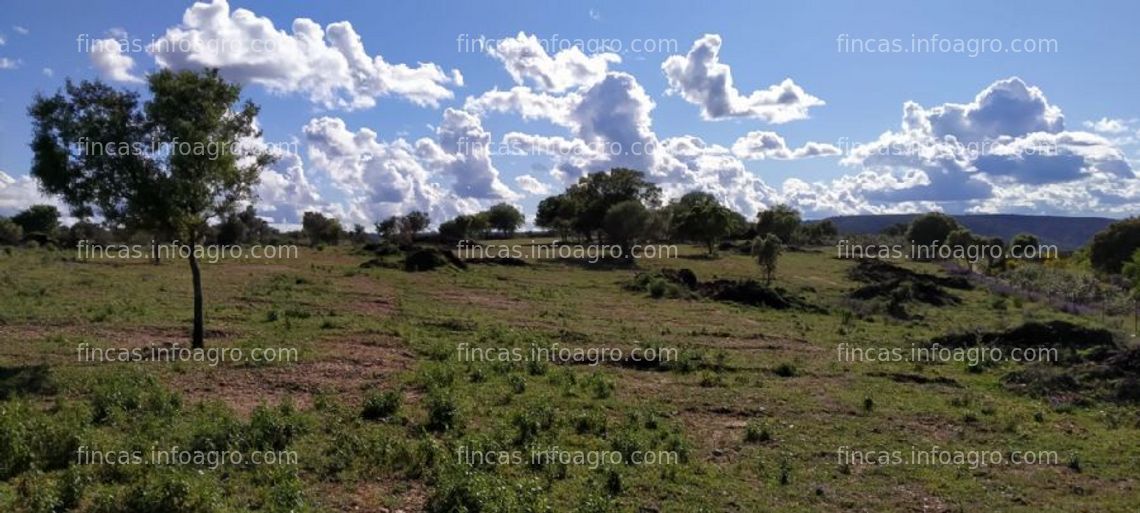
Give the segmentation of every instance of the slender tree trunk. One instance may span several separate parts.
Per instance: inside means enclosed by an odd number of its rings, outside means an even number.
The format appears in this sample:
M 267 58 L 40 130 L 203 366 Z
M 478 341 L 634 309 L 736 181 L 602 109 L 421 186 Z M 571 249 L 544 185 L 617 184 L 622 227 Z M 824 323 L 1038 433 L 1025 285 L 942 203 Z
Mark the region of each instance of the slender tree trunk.
M 192 338 L 192 347 L 198 349 L 204 348 L 204 327 L 203 304 L 203 295 L 201 281 L 201 275 L 199 265 L 196 254 L 196 234 L 191 233 L 189 264 L 191 269 L 192 275 L 194 298 L 194 314 Z
M 152 265 L 160 265 L 160 258 L 158 250 L 159 245 L 156 238 L 152 238 Z

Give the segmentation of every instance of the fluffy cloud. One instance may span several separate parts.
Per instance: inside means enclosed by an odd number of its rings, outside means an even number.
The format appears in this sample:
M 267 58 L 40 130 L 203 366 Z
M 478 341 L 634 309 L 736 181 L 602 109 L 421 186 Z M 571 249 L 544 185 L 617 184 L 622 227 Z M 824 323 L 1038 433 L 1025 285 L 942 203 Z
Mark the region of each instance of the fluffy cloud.
M 1087 128 L 1099 133 L 1112 134 L 1120 134 L 1130 130 L 1129 125 L 1136 120 L 1112 119 L 1105 117 L 1099 120 L 1093 121 L 1086 121 L 1082 124 Z
M 484 130 L 479 118 L 465 111 L 450 108 L 445 110 L 442 124 L 436 129 L 438 143 L 427 139 L 422 139 L 416 143 L 419 153 L 454 178 L 454 191 L 460 197 L 499 200 L 515 200 L 518 196 L 500 181 L 498 171 L 492 163 L 490 147 L 491 134 Z
M 825 156 L 835 156 L 841 153 L 839 148 L 830 144 L 813 142 L 809 142 L 798 148 L 792 149 L 788 147 L 784 139 L 779 135 L 773 132 L 753 131 L 738 139 L 732 146 L 732 152 L 741 159 L 754 160 L 773 159 L 786 160 Z
M 746 96 L 741 94 L 734 85 L 730 66 L 719 61 L 719 53 L 722 43 L 720 36 L 715 34 L 707 34 L 695 42 L 686 56 L 674 55 L 667 58 L 661 66 L 669 85 L 668 93 L 679 95 L 689 102 L 700 106 L 702 117 L 711 120 L 739 117 L 759 118 L 771 123 L 780 123 L 807 118 L 809 108 L 824 105 L 823 101 L 807 93 L 789 78 L 766 89 L 754 91 Z
M 488 149 L 490 134 L 484 130 L 478 118 L 464 111 L 447 108 L 442 122 L 436 131 L 436 139 L 422 138 L 412 143 L 402 138 L 392 141 L 382 141 L 374 130 L 363 128 L 352 132 L 340 118 L 324 117 L 311 120 L 303 129 L 311 165 L 334 192 L 321 202 L 321 197 L 303 196 L 310 204 L 320 205 L 319 209 L 352 222 L 368 223 L 391 215 L 404 214 L 412 210 L 425 210 L 437 222 L 465 213 L 474 212 L 494 202 L 516 200 L 520 196 L 502 183 Z M 450 190 L 443 184 L 451 182 Z
M 1119 148 L 1113 142 L 1093 133 L 1066 130 L 1061 109 L 1049 103 L 1042 91 L 1015 77 L 994 82 L 967 104 L 950 103 L 927 109 L 913 102 L 904 103 L 901 130 L 886 132 L 871 143 L 855 146 L 841 162 L 861 171 L 826 184 L 794 184 L 798 193 L 820 197 L 823 190 L 847 194 L 862 210 L 873 211 L 900 205 L 933 206 L 948 210 L 983 211 L 1016 211 L 1040 213 L 1108 212 L 1135 206 L 1138 185 L 1135 173 Z
M 134 59 L 123 52 L 119 40 L 112 38 L 94 40 L 91 47 L 90 56 L 92 63 L 100 75 L 107 80 L 128 83 L 142 83 L 143 79 L 135 75 L 131 71 L 135 64 Z
M 520 189 L 532 195 L 539 196 L 549 195 L 550 191 L 550 187 L 536 178 L 528 174 L 524 174 L 514 178 Z
M 15 178 L 0 170 L 0 216 L 11 216 L 36 204 L 47 204 L 57 206 L 63 214 L 67 214 L 67 210 L 56 198 L 43 195 L 39 190 L 36 181 L 30 176 L 26 175 Z
M 19 67 L 22 62 L 18 59 L 12 59 L 4 57 L 0 57 L 0 70 L 6 70 L 15 69 Z
M 530 82 L 537 89 L 546 91 L 559 92 L 591 84 L 600 80 L 604 77 L 610 65 L 621 62 L 621 57 L 613 53 L 601 53 L 590 56 L 585 55 L 578 47 L 573 46 L 558 52 L 553 56 L 549 55 L 536 36 L 519 32 L 516 37 L 499 40 L 486 50 L 490 55 L 502 62 L 515 82 L 520 85 Z
M 358 109 L 372 107 L 378 97 L 397 96 L 419 105 L 436 107 L 442 101 L 453 97 L 449 84 L 462 85 L 462 76 L 454 71 L 450 75 L 433 63 L 421 63 L 416 66 L 388 63 L 380 55 L 368 56 L 361 39 L 349 22 L 345 21 L 330 24 L 323 28 L 313 20 L 302 18 L 294 20 L 291 34 L 276 28 L 271 20 L 244 9 L 231 10 L 226 0 L 213 0 L 209 3 L 198 2 L 186 10 L 181 24 L 170 28 L 148 48 L 160 66 L 181 69 L 219 68 L 226 78 L 244 83 L 258 84 L 274 92 L 307 94 L 310 100 L 326 108 Z
M 651 114 L 656 105 L 633 76 L 619 72 L 609 72 L 603 79 L 586 88 L 562 95 L 553 95 L 518 86 L 509 93 L 492 91 L 468 100 L 467 105 L 478 112 L 494 111 L 519 113 L 522 117 L 543 119 L 568 129 L 572 137 L 549 136 L 512 132 L 503 137 L 504 146 L 517 152 L 552 156 L 551 176 L 566 186 L 588 173 L 618 167 L 624 167 L 646 171 L 650 179 L 659 184 L 667 197 L 676 197 L 695 188 L 708 191 L 725 203 L 750 215 L 774 201 L 778 194 L 745 168 L 742 162 L 725 147 L 708 144 L 698 137 L 688 136 L 662 139 L 653 131 Z

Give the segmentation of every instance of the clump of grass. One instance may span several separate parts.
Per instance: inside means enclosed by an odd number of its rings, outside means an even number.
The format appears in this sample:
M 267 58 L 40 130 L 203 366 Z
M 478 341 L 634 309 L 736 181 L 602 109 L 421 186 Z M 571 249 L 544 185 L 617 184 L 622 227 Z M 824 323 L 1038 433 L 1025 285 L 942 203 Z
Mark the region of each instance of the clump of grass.
M 427 415 L 426 429 L 433 431 L 447 431 L 458 427 L 459 415 L 458 406 L 452 393 L 449 389 L 439 388 L 434 388 L 428 393 L 426 401 Z
M 524 378 L 516 374 L 511 374 L 507 380 L 510 387 L 513 393 L 518 394 L 523 394 L 526 389 L 526 382 Z
M 783 377 L 794 377 L 799 373 L 794 365 L 784 362 L 786 363 L 782 363 L 775 368 L 773 372 L 778 376 Z
M 600 373 L 593 373 L 586 379 L 585 384 L 595 399 L 606 399 L 612 396 L 616 386 L 612 380 L 608 379 Z
M 588 434 L 592 434 L 598 436 L 604 436 L 607 431 L 607 419 L 601 412 L 595 411 L 584 411 L 576 414 L 572 419 L 572 423 L 576 432 L 583 435 Z
M 772 436 L 766 424 L 755 421 L 751 421 L 746 425 L 744 439 L 745 443 L 765 443 L 772 440 Z
M 366 420 L 379 420 L 389 418 L 395 415 L 398 411 L 402 403 L 402 394 L 396 390 L 389 390 L 382 393 L 372 392 L 366 396 L 361 413 L 361 417 Z

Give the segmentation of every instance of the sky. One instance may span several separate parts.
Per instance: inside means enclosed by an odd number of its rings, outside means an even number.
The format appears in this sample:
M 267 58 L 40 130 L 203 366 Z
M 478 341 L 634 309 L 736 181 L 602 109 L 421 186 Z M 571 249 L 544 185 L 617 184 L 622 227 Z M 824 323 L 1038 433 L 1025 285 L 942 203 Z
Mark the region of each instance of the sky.
M 243 95 L 261 106 L 259 144 L 280 158 L 260 175 L 258 213 L 277 225 L 295 226 L 304 211 L 318 211 L 364 225 L 415 209 L 428 211 L 435 223 L 504 201 L 518 206 L 532 219 L 537 203 L 589 173 L 624 166 L 642 171 L 671 198 L 701 189 L 748 216 L 780 202 L 794 206 L 810 219 L 838 215 L 929 211 L 1123 217 L 1140 213 L 1140 31 L 1134 30 L 1140 7 L 1130 2 L 873 2 L 439 2 L 261 1 L 161 2 L 0 0 L 0 216 L 55 199 L 41 195 L 31 176 L 29 103 L 36 94 L 53 94 L 68 80 L 99 80 L 146 95 L 146 75 L 157 70 L 218 68 L 226 79 L 243 84 Z

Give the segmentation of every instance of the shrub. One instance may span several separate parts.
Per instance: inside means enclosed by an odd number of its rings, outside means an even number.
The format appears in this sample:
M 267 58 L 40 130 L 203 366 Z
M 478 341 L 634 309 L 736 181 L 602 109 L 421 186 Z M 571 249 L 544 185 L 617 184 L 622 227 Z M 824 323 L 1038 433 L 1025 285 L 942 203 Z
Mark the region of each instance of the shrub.
M 23 239 L 23 228 L 8 218 L 0 218 L 0 245 L 16 245 Z
M 764 443 L 769 441 L 773 438 L 766 425 L 751 420 L 746 426 L 744 438 L 745 443 Z
M 388 418 L 394 416 L 398 411 L 402 402 L 402 394 L 396 390 L 389 390 L 382 393 L 371 392 L 365 399 L 362 410 L 361 417 L 366 420 L 378 420 Z
M 796 376 L 798 372 L 794 365 L 787 363 L 782 363 L 776 367 L 773 372 L 778 376 L 783 377 L 792 377 Z
M 426 428 L 432 431 L 447 431 L 456 428 L 459 414 L 458 407 L 452 393 L 449 389 L 435 388 L 428 392 L 426 404 L 428 414 Z
M 251 415 L 248 427 L 251 449 L 284 451 L 296 437 L 306 432 L 305 419 L 289 402 L 284 402 L 276 408 L 270 408 L 263 404 L 256 407 Z

